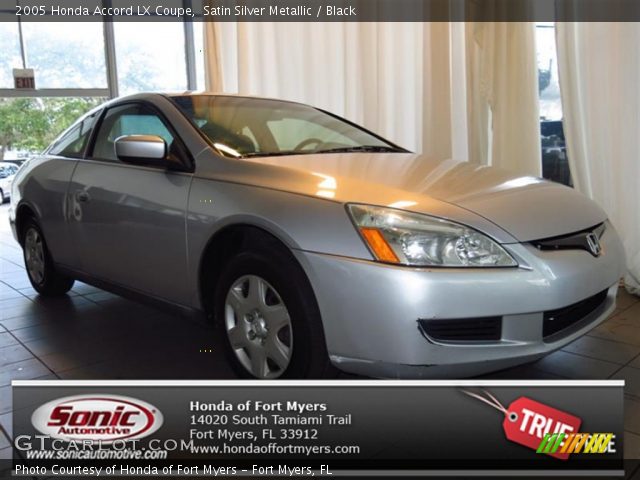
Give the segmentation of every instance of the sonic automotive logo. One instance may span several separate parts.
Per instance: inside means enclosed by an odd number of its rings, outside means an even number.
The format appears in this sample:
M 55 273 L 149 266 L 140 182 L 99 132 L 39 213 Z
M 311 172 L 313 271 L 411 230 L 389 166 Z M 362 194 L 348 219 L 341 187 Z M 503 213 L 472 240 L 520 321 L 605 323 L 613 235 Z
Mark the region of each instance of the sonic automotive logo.
M 79 395 L 54 400 L 43 405 L 34 411 L 31 420 L 34 427 L 40 432 L 53 438 L 69 441 L 93 440 L 108 443 L 120 440 L 131 440 L 143 438 L 157 431 L 163 423 L 162 413 L 152 405 L 137 399 L 114 395 Z

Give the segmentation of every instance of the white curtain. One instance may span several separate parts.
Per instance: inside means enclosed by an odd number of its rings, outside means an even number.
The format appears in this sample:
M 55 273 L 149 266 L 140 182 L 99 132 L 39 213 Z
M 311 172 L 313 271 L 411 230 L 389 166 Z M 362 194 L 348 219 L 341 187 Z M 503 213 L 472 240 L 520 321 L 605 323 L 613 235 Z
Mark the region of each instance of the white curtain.
M 332 111 L 366 127 L 407 148 L 437 158 L 453 158 L 501 166 L 523 174 L 540 175 L 537 81 L 533 24 L 393 23 L 219 23 L 206 22 L 205 27 L 205 55 L 207 63 L 208 89 L 213 91 L 261 95 L 304 102 Z
M 476 147 L 471 157 L 479 163 L 492 165 L 512 170 L 525 175 L 541 176 L 541 145 L 540 140 L 538 82 L 535 39 L 535 24 L 528 22 L 480 22 L 467 24 L 467 43 L 468 47 L 467 62 L 469 72 L 467 85 L 470 93 L 470 124 L 475 125 L 474 135 L 479 135 L 474 141 Z
M 570 166 L 575 187 L 595 200 L 605 209 L 624 242 L 629 271 L 624 280 L 629 291 L 640 295 L 640 23 L 558 23 L 556 27 L 558 62 L 565 130 Z
M 211 90 L 266 96 L 304 102 L 346 117 L 410 149 L 420 149 L 422 133 L 422 107 L 416 100 L 422 98 L 422 48 L 416 48 L 415 42 L 422 37 L 422 24 L 330 23 L 227 23 L 207 23 L 207 45 L 215 42 L 218 47 L 212 57 L 219 57 L 216 65 L 220 70 L 211 78 L 220 78 L 223 83 L 207 85 Z

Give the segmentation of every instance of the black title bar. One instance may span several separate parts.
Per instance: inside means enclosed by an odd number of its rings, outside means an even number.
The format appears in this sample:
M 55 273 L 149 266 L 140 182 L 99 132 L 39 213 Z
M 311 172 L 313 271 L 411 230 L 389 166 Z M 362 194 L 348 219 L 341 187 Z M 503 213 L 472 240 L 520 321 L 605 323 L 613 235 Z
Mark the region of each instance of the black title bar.
M 431 22 L 435 21 L 470 22 L 514 22 L 518 21 L 541 22 L 592 22 L 640 21 L 640 2 L 636 0 L 168 0 L 164 2 L 128 0 L 24 0 L 17 2 L 3 0 L 0 4 L 0 21 L 46 22 L 95 21 L 172 21 L 265 22 Z

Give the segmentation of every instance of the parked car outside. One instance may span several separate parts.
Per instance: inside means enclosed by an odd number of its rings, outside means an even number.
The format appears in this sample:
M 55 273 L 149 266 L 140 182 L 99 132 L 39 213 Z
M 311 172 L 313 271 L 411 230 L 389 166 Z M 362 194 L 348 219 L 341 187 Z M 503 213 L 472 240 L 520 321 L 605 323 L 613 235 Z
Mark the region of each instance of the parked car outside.
M 38 157 L 30 159 L 19 171 L 13 185 L 10 223 L 22 248 L 30 281 L 41 295 L 64 295 L 77 279 L 113 291 L 207 313 L 218 326 L 231 364 L 240 375 L 260 378 L 323 377 L 337 370 L 377 377 L 469 376 L 532 361 L 575 340 L 603 321 L 614 309 L 618 282 L 624 270 L 623 248 L 615 230 L 600 207 L 574 190 L 553 182 L 453 160 L 438 161 L 411 153 L 352 123 L 317 108 L 280 100 L 203 94 L 141 94 L 108 102 L 82 117 Z
M 0 162 L 0 203 L 4 204 L 10 199 L 12 182 L 19 168 L 18 166 L 12 163 L 8 162 Z
M 17 164 L 11 162 L 7 162 L 1 161 L 0 164 L 0 173 L 5 173 L 10 175 L 14 175 L 18 171 L 19 167 Z

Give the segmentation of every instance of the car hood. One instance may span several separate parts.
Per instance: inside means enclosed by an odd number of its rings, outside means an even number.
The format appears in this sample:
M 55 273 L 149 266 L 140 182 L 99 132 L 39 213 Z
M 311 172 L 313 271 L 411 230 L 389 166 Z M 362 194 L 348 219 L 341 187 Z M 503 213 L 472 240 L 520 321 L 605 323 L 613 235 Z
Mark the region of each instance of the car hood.
M 325 198 L 337 201 L 390 206 L 416 212 L 442 216 L 464 222 L 470 212 L 499 227 L 516 240 L 522 242 L 557 236 L 586 229 L 607 220 L 604 211 L 588 198 L 566 186 L 534 177 L 516 175 L 501 169 L 453 160 L 435 160 L 416 154 L 343 153 L 339 154 L 312 154 L 292 156 L 260 157 L 228 161 L 227 167 L 217 171 L 217 178 L 221 175 L 235 181 Z M 472 226 L 478 226 L 477 222 L 471 222 Z

